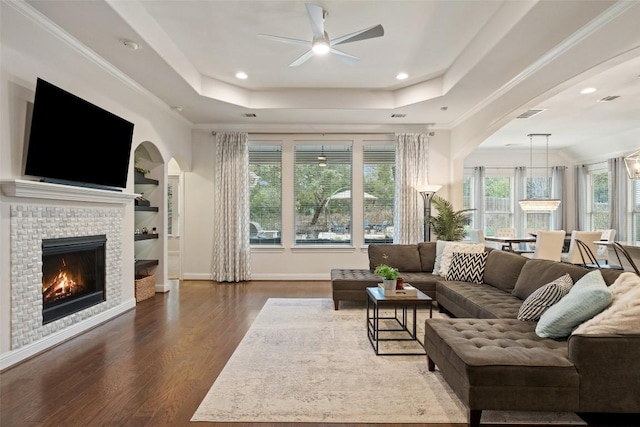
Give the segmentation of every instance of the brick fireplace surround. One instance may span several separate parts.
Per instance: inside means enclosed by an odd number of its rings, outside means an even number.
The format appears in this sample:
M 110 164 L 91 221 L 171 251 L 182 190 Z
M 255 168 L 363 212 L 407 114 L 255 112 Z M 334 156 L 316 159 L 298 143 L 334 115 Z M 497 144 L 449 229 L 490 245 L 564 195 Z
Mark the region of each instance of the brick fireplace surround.
M 125 206 L 133 202 L 135 194 L 28 181 L 2 181 L 3 202 L 8 202 L 9 210 L 10 296 L 10 351 L 0 357 L 0 369 L 16 360 L 24 359 L 76 334 L 134 307 L 136 300 L 124 301 L 122 293 L 123 271 L 123 236 L 131 233 L 123 233 Z M 42 322 L 42 239 L 85 236 L 106 235 L 107 239 L 105 256 L 106 280 L 106 301 L 46 324 Z

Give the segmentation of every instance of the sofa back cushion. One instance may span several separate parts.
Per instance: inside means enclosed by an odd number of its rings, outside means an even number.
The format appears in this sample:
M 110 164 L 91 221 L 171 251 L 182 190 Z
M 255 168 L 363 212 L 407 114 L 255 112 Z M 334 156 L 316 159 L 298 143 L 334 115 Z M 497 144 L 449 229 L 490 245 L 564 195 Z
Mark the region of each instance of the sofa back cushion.
M 431 272 L 434 270 L 436 254 L 436 242 L 423 242 L 418 244 L 418 249 L 420 258 L 421 266 L 421 271 L 426 272 Z
M 523 267 L 513 290 L 512 294 L 524 300 L 532 293 L 542 286 L 568 273 L 571 277 L 574 283 L 575 283 L 591 270 L 578 265 L 541 259 L 531 259 Z
M 532 293 L 540 287 L 558 278 L 567 273 L 570 275 L 574 283 L 592 270 L 578 265 L 541 259 L 532 259 L 527 262 L 521 271 L 512 294 L 524 300 Z M 602 269 L 601 272 L 605 283 L 610 286 L 621 274 L 623 270 L 609 269 Z
M 378 265 L 385 264 L 398 269 L 401 272 L 421 272 L 421 262 L 417 244 L 371 244 L 368 246 L 369 266 L 372 271 Z
M 524 266 L 529 259 L 518 254 L 499 250 L 491 250 L 489 253 L 484 274 L 484 283 L 491 285 L 506 292 L 512 292 Z

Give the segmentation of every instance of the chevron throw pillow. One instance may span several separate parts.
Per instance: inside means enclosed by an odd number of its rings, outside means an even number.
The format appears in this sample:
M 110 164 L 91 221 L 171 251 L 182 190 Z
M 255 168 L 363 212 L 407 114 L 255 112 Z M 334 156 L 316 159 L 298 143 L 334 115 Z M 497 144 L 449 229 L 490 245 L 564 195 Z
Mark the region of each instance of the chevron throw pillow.
M 481 284 L 482 283 L 487 260 L 488 252 L 474 253 L 464 253 L 454 252 L 450 266 L 445 278 L 452 281 L 462 281 Z
M 518 319 L 524 321 L 537 321 L 544 312 L 568 293 L 573 285 L 573 280 L 568 273 L 559 278 L 541 287 L 535 291 L 522 303 L 517 316 Z

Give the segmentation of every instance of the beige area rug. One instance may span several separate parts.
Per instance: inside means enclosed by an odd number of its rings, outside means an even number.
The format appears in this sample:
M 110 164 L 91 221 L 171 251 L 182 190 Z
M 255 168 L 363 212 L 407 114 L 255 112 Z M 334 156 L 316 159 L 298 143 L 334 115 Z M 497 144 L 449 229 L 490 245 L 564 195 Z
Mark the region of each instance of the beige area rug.
M 467 423 L 466 410 L 438 372 L 428 372 L 426 356 L 376 356 L 367 338 L 365 306 L 358 304 L 346 305 L 335 312 L 331 299 L 269 299 L 192 417 L 192 421 L 227 422 L 316 422 L 339 423 Z M 482 416 L 482 423 L 541 424 L 586 424 L 575 414 L 551 413 L 538 414 L 485 411 Z M 428 316 L 428 310 L 419 310 L 418 325 Z

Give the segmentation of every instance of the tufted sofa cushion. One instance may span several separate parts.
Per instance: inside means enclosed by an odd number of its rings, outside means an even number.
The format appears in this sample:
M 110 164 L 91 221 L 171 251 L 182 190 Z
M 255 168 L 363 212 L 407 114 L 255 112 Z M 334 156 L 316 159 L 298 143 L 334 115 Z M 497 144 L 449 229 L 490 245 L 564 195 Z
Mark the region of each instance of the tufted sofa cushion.
M 539 338 L 534 332 L 535 324 L 514 319 L 428 319 L 425 323 L 425 346 L 430 361 L 435 363 L 456 393 L 470 408 L 522 410 L 533 411 L 538 410 L 551 411 L 555 410 L 572 411 L 578 409 L 579 377 L 574 365 L 569 359 L 566 340 L 552 340 Z
M 491 318 L 508 318 L 515 319 L 522 302 L 522 300 L 493 286 L 485 284 L 476 284 L 467 282 L 455 281 L 444 281 L 440 280 L 436 285 L 436 293 L 438 304 L 444 307 L 456 317 Z

